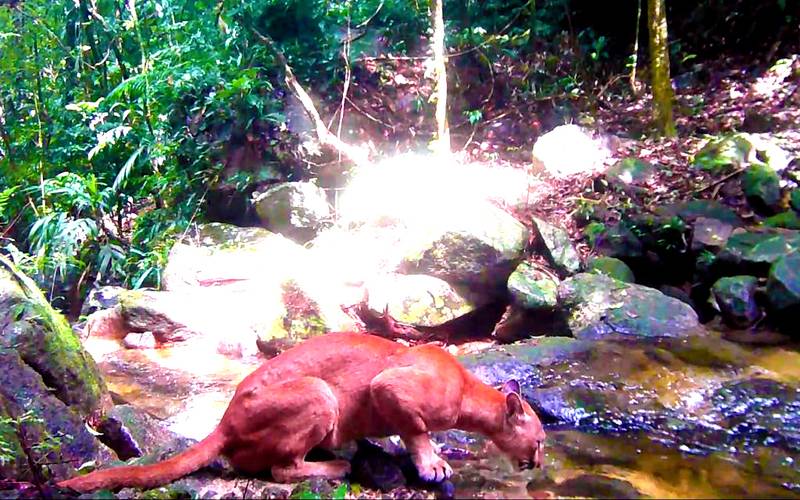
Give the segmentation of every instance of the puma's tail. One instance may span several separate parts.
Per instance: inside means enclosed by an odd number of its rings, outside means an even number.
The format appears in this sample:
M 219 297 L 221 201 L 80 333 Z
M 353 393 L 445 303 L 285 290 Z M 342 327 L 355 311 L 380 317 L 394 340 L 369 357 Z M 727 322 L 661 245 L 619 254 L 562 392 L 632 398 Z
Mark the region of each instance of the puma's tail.
M 213 461 L 219 455 L 223 448 L 225 439 L 223 434 L 216 428 L 210 435 L 198 443 L 179 454 L 166 460 L 151 465 L 135 466 L 124 466 L 92 472 L 86 475 L 59 482 L 58 487 L 67 488 L 80 492 L 88 492 L 103 489 L 114 489 L 122 487 L 151 488 L 168 483 L 197 470 Z

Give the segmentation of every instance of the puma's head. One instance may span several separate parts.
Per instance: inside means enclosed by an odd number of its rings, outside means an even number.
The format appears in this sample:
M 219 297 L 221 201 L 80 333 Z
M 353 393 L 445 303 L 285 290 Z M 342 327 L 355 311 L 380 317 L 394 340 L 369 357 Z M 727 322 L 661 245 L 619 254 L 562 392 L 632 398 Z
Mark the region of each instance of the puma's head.
M 513 380 L 505 383 L 501 390 L 506 395 L 505 406 L 505 414 L 500 432 L 492 437 L 492 441 L 504 452 L 523 469 L 542 468 L 543 461 L 545 433 L 542 425 L 538 417 L 528 403 L 522 399 L 518 382 Z

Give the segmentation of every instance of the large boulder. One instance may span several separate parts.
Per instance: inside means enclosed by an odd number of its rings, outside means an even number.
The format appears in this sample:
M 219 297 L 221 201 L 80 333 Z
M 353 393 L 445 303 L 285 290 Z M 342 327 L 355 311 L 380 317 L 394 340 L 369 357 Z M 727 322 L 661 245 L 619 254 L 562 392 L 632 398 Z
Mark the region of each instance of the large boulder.
M 528 231 L 522 224 L 506 212 L 487 203 L 476 203 L 470 206 L 459 207 L 459 212 L 440 225 L 431 227 L 427 240 L 408 254 L 401 265 L 401 271 L 410 274 L 425 274 L 443 279 L 458 289 L 474 296 L 476 301 L 485 300 L 504 294 L 507 278 L 521 260 L 528 240 Z
M 69 469 L 97 457 L 98 445 L 86 428 L 84 421 L 99 419 L 110 406 L 110 399 L 105 384 L 93 359 L 84 349 L 64 317 L 51 308 L 40 290 L 7 259 L 0 255 L 0 416 L 0 436 L 9 447 L 0 464 L 0 476 L 31 479 L 36 473 L 31 464 L 52 464 L 49 468 L 56 478 L 69 475 Z
M 610 337 L 656 338 L 661 337 L 684 337 L 698 331 L 700 326 L 696 312 L 686 303 L 666 295 L 657 290 L 643 286 L 619 281 L 600 274 L 581 273 L 563 281 L 559 288 L 560 302 L 565 311 L 570 331 L 574 337 L 581 339 L 596 339 Z
M 596 139 L 587 131 L 576 125 L 571 124 L 559 126 L 539 137 L 533 146 L 532 155 L 534 169 L 545 172 L 554 177 L 564 177 L 576 174 L 583 174 L 589 176 L 596 172 L 601 170 L 604 164 L 610 156 L 611 152 L 607 145 Z
M 313 290 L 308 290 L 303 283 L 291 279 L 235 286 L 187 289 L 179 291 L 129 291 L 121 295 L 119 305 L 113 309 L 96 313 L 87 322 L 88 334 L 119 339 L 136 334 L 146 333 L 154 337 L 155 346 L 188 341 L 200 352 L 237 357 L 257 356 L 259 346 L 271 343 L 279 344 L 282 349 L 306 338 L 333 330 L 346 329 L 354 324 L 341 310 L 338 303 L 327 309 L 335 311 L 332 319 L 314 297 Z M 136 337 L 128 342 L 129 346 L 140 345 Z
M 283 236 L 261 228 L 243 228 L 221 223 L 196 224 L 188 230 L 185 236 L 171 248 L 162 281 L 164 290 L 177 290 L 189 287 L 211 287 L 252 280 L 269 279 L 273 280 L 288 276 L 292 270 L 304 265 L 305 259 L 304 249 Z
M 462 296 L 445 281 L 431 276 L 419 275 L 406 275 L 393 273 L 376 278 L 366 283 L 368 294 L 368 306 L 374 312 L 380 314 L 387 310 L 391 317 L 402 322 L 418 326 L 437 326 L 475 310 L 474 305 Z
M 303 244 L 311 240 L 332 219 L 332 209 L 328 202 L 325 192 L 315 184 L 310 182 L 288 182 L 275 185 L 256 197 L 254 202 L 258 216 L 264 226 L 274 232 L 281 234 L 298 243 Z

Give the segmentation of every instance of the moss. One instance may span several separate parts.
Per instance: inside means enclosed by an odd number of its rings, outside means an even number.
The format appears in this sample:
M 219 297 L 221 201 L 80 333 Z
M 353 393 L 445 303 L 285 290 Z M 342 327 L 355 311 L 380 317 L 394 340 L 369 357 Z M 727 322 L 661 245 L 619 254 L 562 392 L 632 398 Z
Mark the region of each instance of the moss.
M 105 385 L 95 362 L 84 349 L 80 341 L 65 318 L 51 307 L 42 293 L 31 279 L 18 271 L 10 261 L 0 256 L 0 281 L 17 283 L 17 290 L 7 286 L 8 302 L 22 305 L 22 313 L 12 327 L 6 329 L 4 343 L 17 349 L 25 362 L 35 369 L 49 384 L 55 388 L 57 397 L 68 405 L 75 405 L 83 414 L 87 414 L 99 408 L 104 397 L 107 393 Z

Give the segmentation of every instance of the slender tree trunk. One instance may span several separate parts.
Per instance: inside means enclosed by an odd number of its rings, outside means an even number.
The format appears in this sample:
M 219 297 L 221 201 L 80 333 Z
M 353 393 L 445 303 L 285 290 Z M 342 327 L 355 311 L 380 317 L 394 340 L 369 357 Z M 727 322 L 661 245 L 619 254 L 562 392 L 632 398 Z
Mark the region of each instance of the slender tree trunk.
M 648 0 L 648 12 L 649 42 L 651 69 L 651 79 L 653 98 L 653 108 L 655 123 L 661 133 L 666 136 L 673 137 L 677 134 L 673 116 L 673 95 L 670 78 L 667 23 L 665 5 L 665 0 Z
M 431 14 L 434 31 L 433 36 L 433 51 L 435 75 L 435 91 L 436 109 L 435 114 L 437 130 L 433 146 L 435 152 L 448 155 L 451 151 L 449 129 L 447 118 L 447 86 L 445 40 L 445 29 L 443 15 L 443 0 L 433 0 Z
M 637 72 L 638 60 L 639 46 L 640 26 L 642 10 L 642 0 L 638 0 L 637 7 L 637 12 L 635 28 L 634 46 L 631 58 L 630 86 L 633 94 L 638 97 L 641 93 L 641 88 L 637 80 Z

